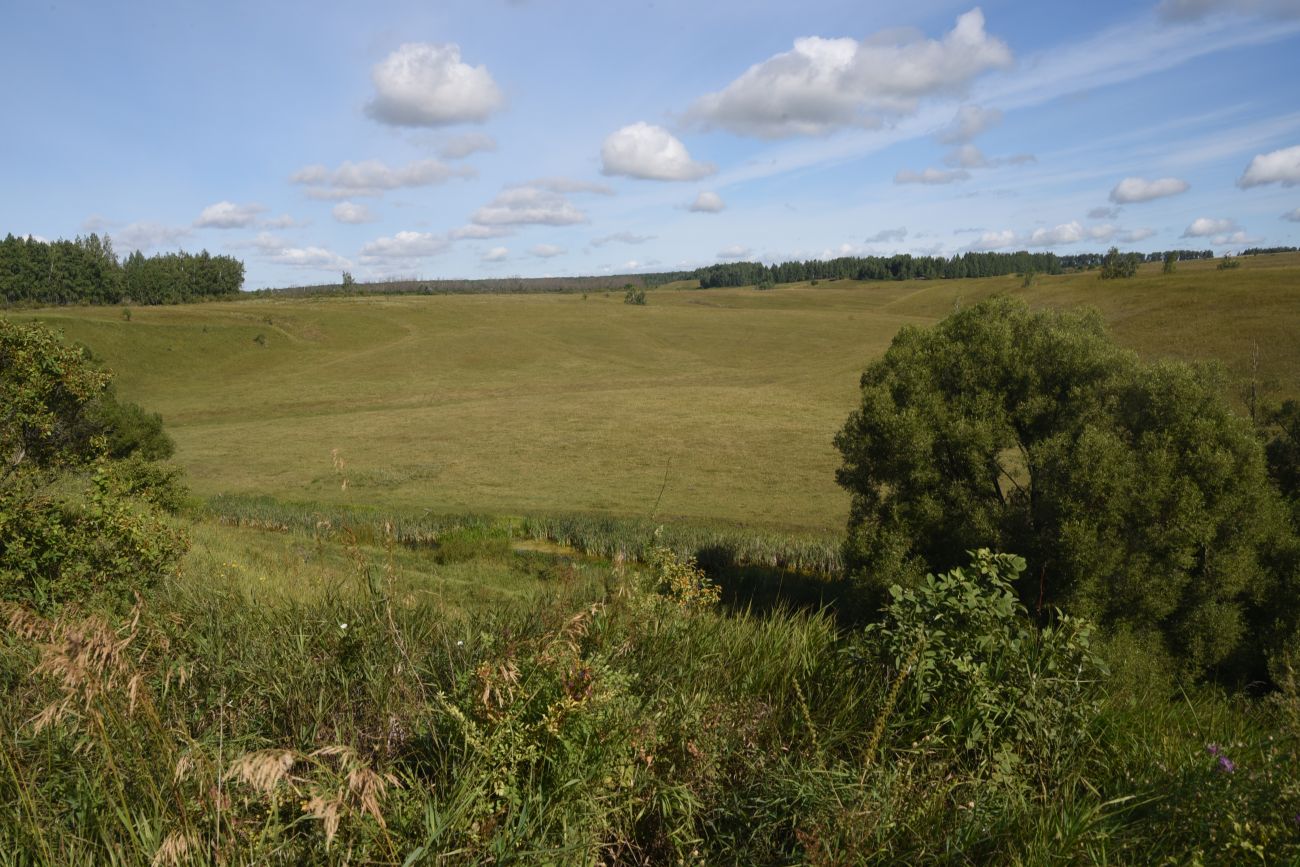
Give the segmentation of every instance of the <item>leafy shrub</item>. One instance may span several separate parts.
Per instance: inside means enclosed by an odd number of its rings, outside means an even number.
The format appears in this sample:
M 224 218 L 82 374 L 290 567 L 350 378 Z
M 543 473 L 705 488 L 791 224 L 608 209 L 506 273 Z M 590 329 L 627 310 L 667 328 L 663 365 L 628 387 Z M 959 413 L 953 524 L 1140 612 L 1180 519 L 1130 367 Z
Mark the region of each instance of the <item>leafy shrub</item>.
M 1092 626 L 1085 621 L 1058 614 L 1044 628 L 1037 630 L 1013 590 L 1013 580 L 1026 568 L 1023 558 L 974 550 L 970 566 L 930 576 L 914 587 L 893 586 L 883 620 L 864 629 L 860 647 L 890 668 L 901 685 L 898 709 L 920 735 L 965 752 L 979 764 L 990 763 L 1003 774 L 1020 767 L 1044 778 L 1063 766 L 1085 741 L 1090 723 L 1098 711 L 1105 666 L 1092 646 Z
M 1230 256 L 1226 256 L 1216 265 L 1218 271 L 1237 269 L 1240 264 L 1239 260 Z
M 1023 553 L 1030 566 L 1018 585 L 1022 601 L 1039 612 L 1053 605 L 1112 629 L 1159 633 L 1168 654 L 1194 673 L 1230 665 L 1247 676 L 1262 677 L 1264 657 L 1291 638 L 1271 624 L 1294 617 L 1300 601 L 1283 592 L 1296 571 L 1281 554 L 1294 546 L 1283 506 L 1267 477 L 1262 449 L 1248 422 L 1234 414 L 1221 394 L 1214 371 L 1175 363 L 1145 364 L 1113 344 L 1096 314 L 1031 312 L 1023 302 L 1001 298 L 963 309 L 929 330 L 902 328 L 883 358 L 868 367 L 861 380 L 861 402 L 835 440 L 845 462 L 837 478 L 852 496 L 846 562 L 868 608 L 882 603 L 890 585 L 917 586 L 925 574 L 957 566 L 966 551 L 987 545 Z
M 1110 279 L 1131 278 L 1136 276 L 1139 261 L 1138 254 L 1121 254 L 1117 247 L 1112 247 L 1103 258 L 1101 270 L 1099 275 L 1100 279 Z
M 625 287 L 624 300 L 624 304 L 643 306 L 647 303 L 645 290 L 629 284 Z
M 86 352 L 62 344 L 48 329 L 0 320 L 0 405 L 5 408 L 0 424 L 0 452 L 6 462 L 0 469 L 0 598 L 48 608 L 76 599 L 103 596 L 122 601 L 153 584 L 174 568 L 185 548 L 184 535 L 167 525 L 156 506 L 177 507 L 181 493 L 175 472 L 150 466 L 145 457 L 171 449 L 158 419 L 129 404 L 120 404 L 108 389 L 109 374 L 95 368 Z M 130 454 L 125 463 L 112 458 Z

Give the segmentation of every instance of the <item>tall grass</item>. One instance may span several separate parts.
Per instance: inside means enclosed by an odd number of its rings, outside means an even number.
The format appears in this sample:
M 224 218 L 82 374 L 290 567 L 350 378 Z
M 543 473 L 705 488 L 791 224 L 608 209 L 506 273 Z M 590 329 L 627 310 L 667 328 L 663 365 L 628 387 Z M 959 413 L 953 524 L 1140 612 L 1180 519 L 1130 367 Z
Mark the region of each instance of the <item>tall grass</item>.
M 359 565 L 354 590 L 268 604 L 220 573 L 175 579 L 125 617 L 70 609 L 50 619 L 10 606 L 0 640 L 0 864 L 354 863 L 775 864 L 915 863 L 1239 863 L 1249 858 L 1287 864 L 1300 857 L 1297 743 L 1300 703 L 1292 684 L 1276 700 L 1245 705 L 1207 692 L 1181 697 L 1118 690 L 1105 699 L 1050 769 L 1050 788 L 1014 757 L 989 757 L 944 737 L 946 708 L 905 706 L 897 674 L 862 657 L 859 640 L 823 613 L 722 614 L 702 595 L 662 596 L 652 589 L 665 577 L 624 562 L 602 576 L 557 578 L 541 602 L 462 609 L 396 592 L 393 568 Z

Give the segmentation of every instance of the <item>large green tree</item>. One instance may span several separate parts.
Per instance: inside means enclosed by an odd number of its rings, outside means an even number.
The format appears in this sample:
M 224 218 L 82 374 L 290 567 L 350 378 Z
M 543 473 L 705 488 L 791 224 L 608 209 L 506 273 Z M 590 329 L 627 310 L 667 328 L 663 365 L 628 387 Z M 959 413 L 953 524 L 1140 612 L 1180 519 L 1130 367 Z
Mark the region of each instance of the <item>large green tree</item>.
M 1232 664 L 1251 669 L 1286 639 L 1295 603 L 1281 592 L 1295 577 L 1283 573 L 1292 536 L 1279 496 L 1267 478 L 1263 451 L 1248 421 L 1235 415 L 1222 397 L 1214 369 L 1167 362 L 1146 363 L 1114 344 L 1095 313 L 1033 312 L 1021 301 L 998 297 L 955 313 L 932 329 L 904 327 L 882 359 L 869 366 L 861 379 L 861 402 L 835 440 L 844 460 L 837 478 L 852 496 L 846 553 L 851 574 L 870 605 L 879 603 L 891 584 L 915 585 L 926 572 L 941 572 L 963 563 L 967 551 L 987 546 L 1024 556 L 1029 563 L 1018 589 L 1027 606 L 1041 614 L 1055 605 L 1111 628 L 1144 633 L 1192 672 Z

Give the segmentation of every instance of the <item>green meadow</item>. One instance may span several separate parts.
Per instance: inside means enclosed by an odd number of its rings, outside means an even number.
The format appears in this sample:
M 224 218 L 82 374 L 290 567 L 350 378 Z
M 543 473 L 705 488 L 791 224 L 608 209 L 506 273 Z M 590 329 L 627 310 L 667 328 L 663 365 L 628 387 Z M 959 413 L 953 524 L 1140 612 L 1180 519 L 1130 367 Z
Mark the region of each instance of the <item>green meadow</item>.
M 61 308 L 22 314 L 62 330 L 68 340 L 86 343 L 114 371 L 123 396 L 162 414 L 191 488 L 199 495 L 264 495 L 295 502 L 494 514 L 576 513 L 723 521 L 777 529 L 835 531 L 843 528 L 848 502 L 833 480 L 838 458 L 831 441 L 856 401 L 858 375 L 904 325 L 930 326 L 957 307 L 997 293 L 1022 296 L 1033 306 L 1098 308 L 1120 342 L 1148 358 L 1218 361 L 1226 370 L 1225 385 L 1239 401 L 1239 384 L 1254 379 L 1275 398 L 1300 394 L 1300 254 L 1245 258 L 1235 271 L 1216 270 L 1217 261 L 1182 262 L 1171 276 L 1149 263 L 1134 280 L 1099 281 L 1095 273 L 982 279 L 861 283 L 841 281 L 702 291 L 680 283 L 650 291 L 646 307 L 624 305 L 620 293 L 294 299 L 137 308 Z

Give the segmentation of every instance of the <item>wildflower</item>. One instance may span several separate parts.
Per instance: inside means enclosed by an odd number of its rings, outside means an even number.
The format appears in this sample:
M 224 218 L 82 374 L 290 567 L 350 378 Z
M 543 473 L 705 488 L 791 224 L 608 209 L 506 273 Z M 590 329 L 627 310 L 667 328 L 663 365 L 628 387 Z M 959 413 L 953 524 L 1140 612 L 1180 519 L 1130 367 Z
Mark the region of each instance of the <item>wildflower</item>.
M 339 627 L 341 631 L 346 631 L 348 627 L 348 623 L 344 622 L 340 622 Z
M 1219 770 L 1225 773 L 1231 773 L 1236 770 L 1236 766 L 1234 762 L 1226 756 L 1220 755 L 1218 758 L 1218 762 Z

